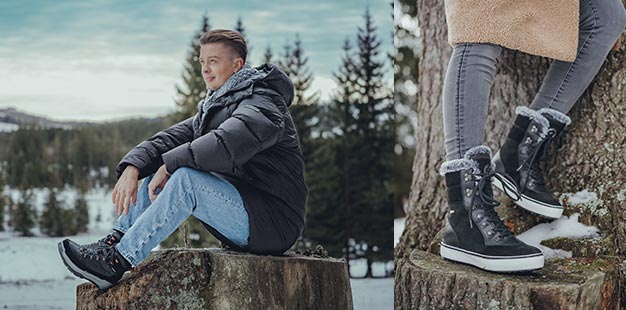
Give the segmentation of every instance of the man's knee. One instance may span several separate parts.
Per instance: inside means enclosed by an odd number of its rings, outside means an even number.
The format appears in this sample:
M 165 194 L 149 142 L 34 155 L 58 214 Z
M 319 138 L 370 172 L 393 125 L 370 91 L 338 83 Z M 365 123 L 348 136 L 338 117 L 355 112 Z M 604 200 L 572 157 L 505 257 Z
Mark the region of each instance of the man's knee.
M 202 171 L 187 167 L 180 167 L 170 176 L 170 180 L 175 180 L 177 179 L 185 181 L 188 180 L 192 181 L 200 179 L 206 179 L 209 174 Z

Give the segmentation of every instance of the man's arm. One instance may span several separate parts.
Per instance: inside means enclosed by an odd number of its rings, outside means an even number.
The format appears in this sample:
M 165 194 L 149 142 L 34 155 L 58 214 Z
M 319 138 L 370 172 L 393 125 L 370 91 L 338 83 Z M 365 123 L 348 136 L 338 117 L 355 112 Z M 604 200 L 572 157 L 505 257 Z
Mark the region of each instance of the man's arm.
M 141 179 L 155 172 L 163 163 L 161 155 L 184 143 L 189 142 L 193 140 L 193 116 L 183 121 L 164 130 L 157 133 L 147 140 L 141 143 L 127 153 L 118 165 L 116 170 L 118 179 L 129 164 L 139 169 L 139 174 L 138 178 Z
M 232 115 L 217 128 L 191 142 L 183 144 L 162 155 L 167 171 L 171 174 L 180 167 L 189 167 L 204 171 L 212 171 L 236 175 L 236 169 L 248 161 L 251 157 L 275 144 L 282 134 L 285 126 L 283 114 L 268 96 L 255 95 L 242 101 Z

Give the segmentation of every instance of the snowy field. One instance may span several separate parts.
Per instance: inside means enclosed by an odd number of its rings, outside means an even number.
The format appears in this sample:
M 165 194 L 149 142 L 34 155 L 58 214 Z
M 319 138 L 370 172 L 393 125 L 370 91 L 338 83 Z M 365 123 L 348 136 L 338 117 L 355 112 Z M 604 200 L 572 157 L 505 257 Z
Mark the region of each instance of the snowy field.
M 67 270 L 60 260 L 57 249 L 57 243 L 66 237 L 53 238 L 41 236 L 38 229 L 33 229 L 34 237 L 16 237 L 12 232 L 0 232 L 0 309 L 75 309 L 76 286 L 85 281 L 74 276 Z M 351 283 L 355 310 L 382 309 L 393 309 L 393 278 L 381 279 L 352 279 Z M 78 243 L 89 243 L 101 238 L 109 231 L 116 216 L 110 201 L 110 193 L 103 190 L 94 190 L 86 195 L 90 213 L 89 232 L 70 237 Z M 373 276 L 382 276 L 393 269 L 393 262 L 373 264 Z M 364 275 L 366 270 L 365 260 L 356 260 L 351 263 L 350 272 L 356 277 Z M 35 207 L 40 215 L 47 195 L 47 190 L 35 190 Z M 77 194 L 72 190 L 65 190 L 57 196 L 71 206 Z M 16 201 L 20 194 L 15 191 L 4 191 Z M 101 223 L 96 223 L 95 218 L 99 212 L 102 218 Z
M 0 122 L 0 132 L 10 132 L 15 131 L 19 129 L 19 126 L 15 124 L 11 123 Z

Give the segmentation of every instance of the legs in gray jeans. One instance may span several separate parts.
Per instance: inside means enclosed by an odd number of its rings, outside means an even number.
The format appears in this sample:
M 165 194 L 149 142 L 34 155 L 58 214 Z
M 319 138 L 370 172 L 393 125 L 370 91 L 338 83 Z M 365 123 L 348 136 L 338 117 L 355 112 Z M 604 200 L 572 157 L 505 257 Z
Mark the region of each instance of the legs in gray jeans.
M 485 121 L 489 96 L 497 59 L 501 52 L 502 47 L 492 44 L 467 43 L 455 45 L 447 71 L 443 91 L 443 105 L 446 160 L 460 159 L 470 148 L 483 144 Z M 626 26 L 626 12 L 621 0 L 580 0 L 580 15 L 578 52 L 574 62 L 553 61 L 543 81 L 539 91 L 529 107 L 534 110 L 550 108 L 566 114 L 586 89 L 600 69 L 610 49 Z

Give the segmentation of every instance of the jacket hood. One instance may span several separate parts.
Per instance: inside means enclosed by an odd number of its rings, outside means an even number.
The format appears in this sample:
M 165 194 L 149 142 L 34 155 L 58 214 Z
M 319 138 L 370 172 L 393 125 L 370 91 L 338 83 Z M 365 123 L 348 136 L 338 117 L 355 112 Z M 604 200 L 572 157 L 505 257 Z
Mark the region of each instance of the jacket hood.
M 264 64 L 256 68 L 261 76 L 259 80 L 262 84 L 266 84 L 268 88 L 272 89 L 278 92 L 284 99 L 288 107 L 292 104 L 294 97 L 294 86 L 289 77 L 276 66 L 272 64 Z
M 292 104 L 294 97 L 294 87 L 289 77 L 276 66 L 272 64 L 264 64 L 254 68 L 258 71 L 248 79 L 226 93 L 235 92 L 242 89 L 246 89 L 254 85 L 255 85 L 271 89 L 279 93 L 283 98 L 288 108 Z

